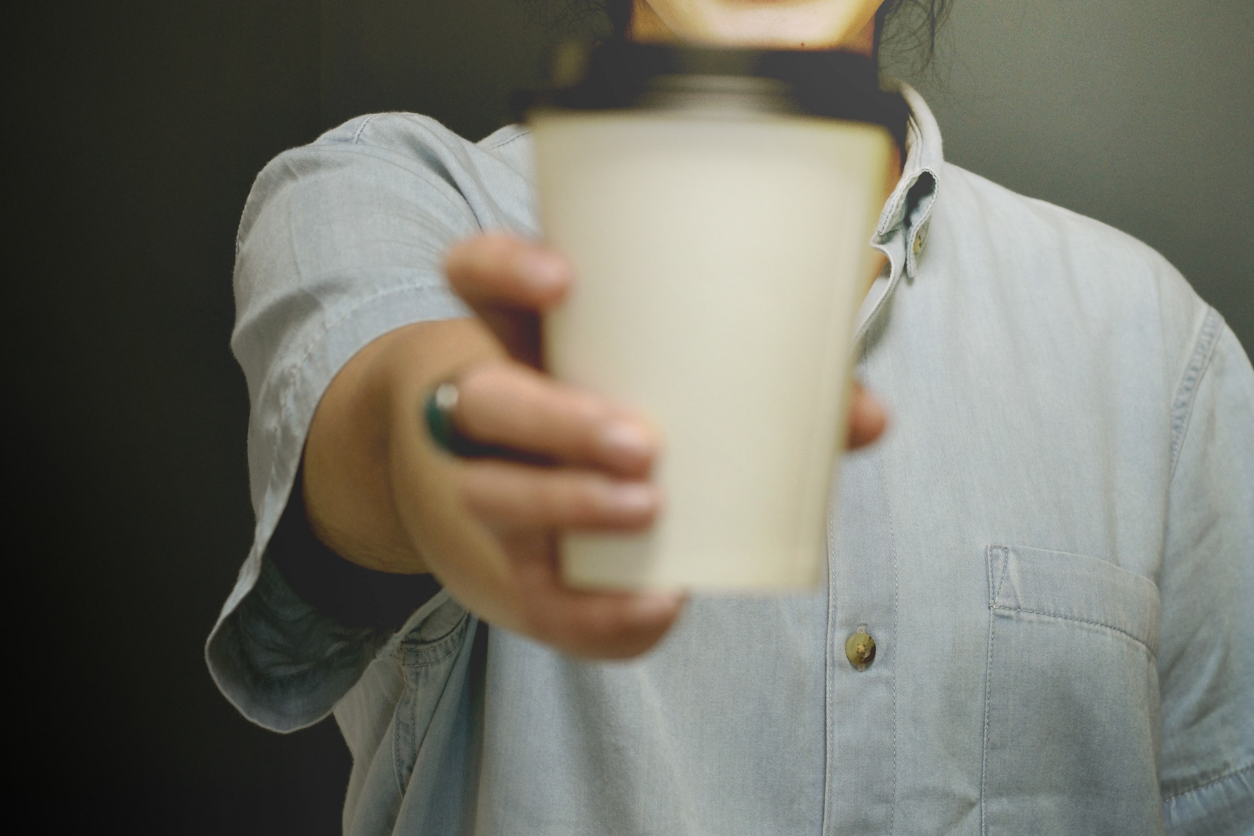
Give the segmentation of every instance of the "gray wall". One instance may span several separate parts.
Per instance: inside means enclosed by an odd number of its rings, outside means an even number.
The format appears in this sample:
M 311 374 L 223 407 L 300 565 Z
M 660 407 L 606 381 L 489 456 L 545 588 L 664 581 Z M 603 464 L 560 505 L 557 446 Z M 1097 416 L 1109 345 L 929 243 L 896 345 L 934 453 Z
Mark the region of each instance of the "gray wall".
M 946 158 L 1013 189 L 1099 219 L 1144 240 L 1165 255 L 1226 318 L 1249 353 L 1254 346 L 1254 1 L 1248 0 L 955 0 L 952 15 L 940 36 L 935 64 L 923 75 L 906 70 L 934 108 L 944 136 Z

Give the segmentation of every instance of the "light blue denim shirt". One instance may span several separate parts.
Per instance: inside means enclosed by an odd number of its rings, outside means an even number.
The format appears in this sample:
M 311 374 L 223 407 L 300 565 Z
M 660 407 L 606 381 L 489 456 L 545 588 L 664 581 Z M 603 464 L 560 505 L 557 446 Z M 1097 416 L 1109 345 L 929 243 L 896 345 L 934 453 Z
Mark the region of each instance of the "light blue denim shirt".
M 943 161 L 937 124 L 917 93 L 903 89 L 912 110 L 905 174 L 885 207 L 872 243 L 890 258 L 860 311 L 858 374 L 892 407 L 892 427 L 877 445 L 844 458 L 831 517 L 827 579 L 812 595 L 696 598 L 658 649 L 631 663 L 584 663 L 479 621 L 442 592 L 394 634 L 343 627 L 297 599 L 263 555 L 290 491 L 314 408 L 335 372 L 365 343 L 405 323 L 466 315 L 440 272 L 449 243 L 489 228 L 536 236 L 529 133 L 514 125 L 472 144 L 425 117 L 394 113 L 360 118 L 276 159 L 260 174 L 243 214 L 235 279 L 238 319 L 232 346 L 247 376 L 252 406 L 248 444 L 256 539 L 207 647 L 209 665 L 223 693 L 251 720 L 281 732 L 310 725 L 333 711 L 355 759 L 343 815 L 346 834 L 716 834 L 1254 834 L 1254 370 L 1226 323 L 1152 249 L 1102 224 L 1018 195 Z M 845 640 L 862 626 L 876 639 L 877 658 L 863 671 L 846 660 Z

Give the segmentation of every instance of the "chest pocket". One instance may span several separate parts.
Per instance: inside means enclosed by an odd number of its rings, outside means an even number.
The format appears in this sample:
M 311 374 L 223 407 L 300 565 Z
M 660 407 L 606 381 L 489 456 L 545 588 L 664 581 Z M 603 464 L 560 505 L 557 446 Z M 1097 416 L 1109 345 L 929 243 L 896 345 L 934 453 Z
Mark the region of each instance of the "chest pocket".
M 981 809 L 982 834 L 1152 834 L 1164 832 L 1157 772 L 1161 721 L 1156 660 L 1160 603 L 1158 589 L 1150 579 L 1093 557 L 1021 547 L 993 546 L 987 550 L 990 615 Z

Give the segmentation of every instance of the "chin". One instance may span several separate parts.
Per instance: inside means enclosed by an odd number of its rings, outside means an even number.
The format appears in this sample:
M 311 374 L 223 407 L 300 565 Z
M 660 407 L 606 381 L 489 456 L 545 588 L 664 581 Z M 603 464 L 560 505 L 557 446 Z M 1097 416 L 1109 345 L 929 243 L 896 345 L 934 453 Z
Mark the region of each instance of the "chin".
M 768 47 L 824 49 L 850 45 L 858 41 L 863 29 L 873 20 L 879 1 L 857 0 L 655 0 L 652 4 L 660 17 L 680 38 L 692 41 Z

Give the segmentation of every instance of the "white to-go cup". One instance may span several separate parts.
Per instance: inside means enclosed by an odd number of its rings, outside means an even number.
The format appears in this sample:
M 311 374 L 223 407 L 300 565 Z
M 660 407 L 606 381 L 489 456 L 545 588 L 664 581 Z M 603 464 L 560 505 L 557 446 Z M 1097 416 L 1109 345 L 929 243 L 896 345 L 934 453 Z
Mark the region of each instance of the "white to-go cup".
M 559 545 L 565 581 L 577 587 L 643 589 L 796 589 L 817 584 L 826 554 L 826 518 L 835 460 L 845 440 L 854 317 L 869 282 L 873 251 L 868 242 L 883 199 L 892 136 L 881 126 L 756 105 L 728 92 L 740 81 L 707 74 L 686 85 L 687 99 L 631 108 L 534 108 L 528 116 L 535 143 L 540 218 L 546 240 L 570 257 L 578 278 L 568 299 L 544 319 L 543 338 L 547 367 L 559 379 L 597 392 L 644 412 L 660 429 L 664 447 L 654 474 L 666 503 L 653 528 L 642 534 L 567 533 Z M 714 96 L 690 95 L 694 89 L 714 90 Z

